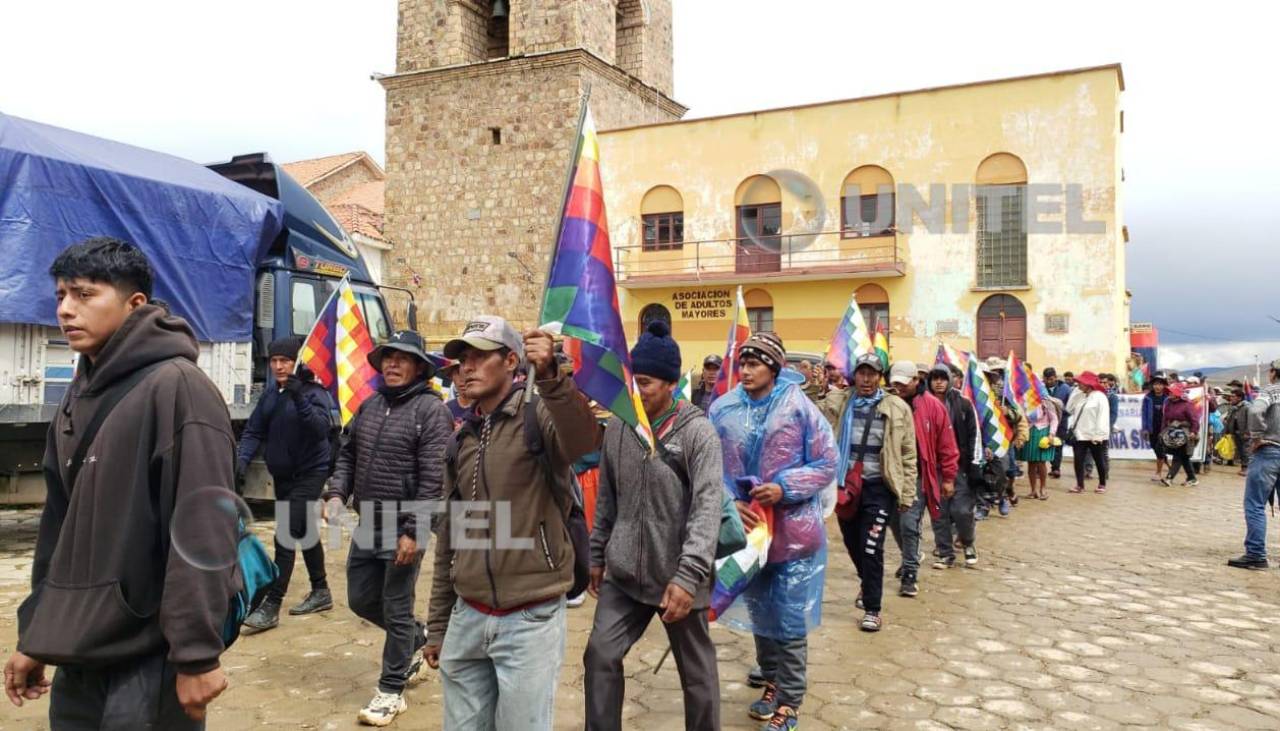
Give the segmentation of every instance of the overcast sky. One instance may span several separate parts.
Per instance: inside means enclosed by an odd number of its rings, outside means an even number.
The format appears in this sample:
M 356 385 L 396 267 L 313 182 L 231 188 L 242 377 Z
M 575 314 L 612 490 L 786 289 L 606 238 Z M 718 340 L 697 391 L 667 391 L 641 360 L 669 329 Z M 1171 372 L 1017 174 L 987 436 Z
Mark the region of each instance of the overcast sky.
M 1276 284 L 1280 269 L 1280 147 L 1277 143 L 1277 11 L 1262 3 L 1130 3 L 1077 1 L 1066 5 L 1019 2 L 927 3 L 868 3 L 837 0 L 676 0 L 676 98 L 700 116 L 1119 62 L 1125 73 L 1124 215 L 1130 230 L 1128 285 L 1134 294 L 1133 319 L 1158 324 L 1167 366 L 1230 365 L 1280 355 L 1280 304 Z M 6 37 L 0 45 L 0 111 L 209 162 L 264 149 L 281 162 L 363 148 L 382 160 L 384 95 L 369 73 L 394 70 L 396 6 L 395 0 L 222 0 L 216 3 L 122 0 L 110 3 L 43 1 L 5 4 L 0 14 Z

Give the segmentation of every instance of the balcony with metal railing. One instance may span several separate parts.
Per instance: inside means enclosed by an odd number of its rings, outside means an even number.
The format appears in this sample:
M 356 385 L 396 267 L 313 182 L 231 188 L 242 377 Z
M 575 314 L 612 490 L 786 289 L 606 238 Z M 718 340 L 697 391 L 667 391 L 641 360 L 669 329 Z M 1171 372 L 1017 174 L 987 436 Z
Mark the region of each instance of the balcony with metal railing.
M 722 281 L 744 282 L 815 280 L 837 278 L 897 277 L 906 274 L 896 233 L 874 236 L 852 236 L 848 230 L 822 232 L 694 241 L 670 244 L 615 246 L 615 273 L 619 286 L 642 287 Z

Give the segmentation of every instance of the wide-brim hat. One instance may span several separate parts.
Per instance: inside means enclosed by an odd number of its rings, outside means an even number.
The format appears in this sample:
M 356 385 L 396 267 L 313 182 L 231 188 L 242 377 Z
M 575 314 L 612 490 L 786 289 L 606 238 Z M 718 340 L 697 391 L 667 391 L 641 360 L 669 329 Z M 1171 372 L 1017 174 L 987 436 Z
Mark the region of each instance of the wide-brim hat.
M 1008 367 L 1007 362 L 997 356 L 992 356 L 985 361 L 982 366 L 983 371 L 987 373 L 1004 372 Z
M 1099 377 L 1094 373 L 1090 371 L 1085 371 L 1075 377 L 1077 384 L 1089 387 L 1094 390 L 1101 391 L 1105 390 L 1100 381 Z
M 421 336 L 413 331 L 406 330 L 393 333 L 390 339 L 373 350 L 368 356 L 368 361 L 372 367 L 379 371 L 382 371 L 382 362 L 387 353 L 393 350 L 403 352 L 415 357 L 427 365 L 427 376 L 431 377 L 437 369 L 436 363 L 429 357 L 424 348 Z

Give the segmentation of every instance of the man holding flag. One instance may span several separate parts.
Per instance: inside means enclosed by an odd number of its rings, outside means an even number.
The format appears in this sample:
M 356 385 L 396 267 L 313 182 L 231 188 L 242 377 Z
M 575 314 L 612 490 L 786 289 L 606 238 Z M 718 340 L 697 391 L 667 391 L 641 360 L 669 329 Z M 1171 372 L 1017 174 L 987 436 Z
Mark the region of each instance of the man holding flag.
M 445 356 L 460 362 L 456 381 L 474 403 L 473 412 L 457 433 L 445 456 L 447 510 L 438 529 L 428 619 L 427 662 L 440 669 L 444 698 L 444 727 L 453 731 L 543 731 L 552 728 L 554 696 L 564 652 L 566 594 L 574 584 L 576 554 L 568 531 L 574 494 L 570 474 L 574 461 L 600 448 L 600 430 L 587 399 L 556 364 L 552 336 L 537 329 L 520 336 L 502 317 L 479 316 L 443 348 Z M 526 360 L 533 370 L 538 396 L 525 396 L 533 382 L 514 380 Z
M 430 527 L 423 514 L 428 501 L 439 501 L 442 491 L 444 453 L 454 425 L 450 412 L 429 384 L 434 369 L 416 332 L 401 330 L 367 356 L 368 365 L 382 377 L 376 392 L 360 403 L 351 421 L 326 492 L 325 518 L 332 524 L 344 514 L 347 502 L 353 498 L 360 514 L 359 540 L 353 541 L 347 564 L 348 603 L 354 613 L 385 631 L 381 675 L 373 699 L 359 712 L 359 720 L 367 725 L 387 726 L 408 707 L 402 695 L 407 682 L 418 674 L 424 660 L 418 653 L 427 642 L 423 627 L 414 617 L 416 582 Z

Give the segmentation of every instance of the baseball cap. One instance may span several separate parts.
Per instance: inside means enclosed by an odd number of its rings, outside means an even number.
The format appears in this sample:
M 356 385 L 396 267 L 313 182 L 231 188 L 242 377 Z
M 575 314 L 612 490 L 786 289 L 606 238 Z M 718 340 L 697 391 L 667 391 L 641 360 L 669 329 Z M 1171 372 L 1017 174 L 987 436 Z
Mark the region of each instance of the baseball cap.
M 714 367 L 718 369 L 722 366 L 723 358 L 717 354 L 707 355 L 703 362 L 704 367 Z
M 486 351 L 492 351 L 505 347 L 516 353 L 519 358 L 523 360 L 524 356 L 523 340 L 515 330 L 504 318 L 490 315 L 481 315 L 469 322 L 464 328 L 460 336 L 446 343 L 443 352 L 446 358 L 458 359 L 468 347 Z
M 917 375 L 917 368 L 913 361 L 897 361 L 891 367 L 888 381 L 892 384 L 906 384 L 911 382 Z
M 878 373 L 883 373 L 883 364 L 879 356 L 873 353 L 865 353 L 858 357 L 855 363 L 854 371 L 863 366 L 870 367 Z

